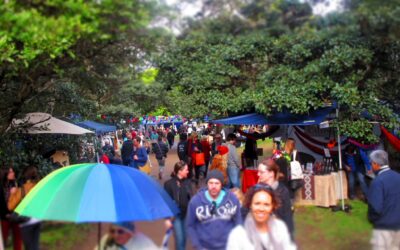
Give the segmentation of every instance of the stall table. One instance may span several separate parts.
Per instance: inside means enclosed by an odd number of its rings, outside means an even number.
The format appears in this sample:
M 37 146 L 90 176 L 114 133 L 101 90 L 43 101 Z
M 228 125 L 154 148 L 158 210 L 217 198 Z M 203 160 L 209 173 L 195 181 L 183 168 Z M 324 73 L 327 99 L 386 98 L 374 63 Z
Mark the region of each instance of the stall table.
M 341 197 L 340 175 L 336 172 L 326 175 L 304 175 L 304 185 L 296 194 L 295 204 L 299 205 L 312 205 L 324 207 L 328 207 L 337 205 L 337 201 L 342 198 Z M 343 190 L 343 198 L 347 199 L 348 196 L 347 191 L 347 183 L 346 174 L 343 170 L 342 174 Z

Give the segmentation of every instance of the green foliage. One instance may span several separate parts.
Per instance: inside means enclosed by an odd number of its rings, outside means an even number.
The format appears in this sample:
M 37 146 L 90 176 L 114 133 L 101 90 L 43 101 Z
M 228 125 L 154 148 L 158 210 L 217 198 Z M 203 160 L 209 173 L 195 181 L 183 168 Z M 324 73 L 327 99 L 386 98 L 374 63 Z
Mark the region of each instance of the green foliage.
M 33 110 L 48 112 L 58 115 L 64 115 L 73 112 L 93 117 L 101 105 L 111 99 L 112 94 L 126 82 L 124 77 L 120 80 L 121 75 L 132 75 L 132 66 L 147 49 L 155 46 L 146 40 L 151 33 L 143 33 L 143 29 L 151 20 L 154 14 L 154 1 L 128 1 L 124 0 L 112 1 L 59 1 L 47 0 L 45 1 L 8 1 L 0 5 L 0 77 L 2 84 L 1 93 L 4 98 L 0 101 L 0 131 L 4 132 L 10 122 L 16 115 Z M 136 36 L 139 32 L 145 35 Z
M 141 74 L 141 79 L 144 84 L 150 84 L 154 82 L 156 78 L 158 73 L 158 69 L 157 69 L 152 68 L 147 70 L 142 73 Z
M 154 112 L 149 113 L 149 115 L 154 116 L 170 116 L 171 114 L 166 107 L 162 106 L 158 107 Z
M 372 129 L 373 129 L 373 125 L 366 120 L 362 119 L 354 121 L 348 120 L 341 121 L 339 124 L 340 130 L 344 132 L 342 133 L 346 136 L 349 136 L 355 138 L 355 139 L 367 144 L 370 143 L 375 143 L 379 142 L 379 138 L 378 138 L 371 133 Z
M 101 112 L 103 113 L 121 117 L 126 116 L 139 116 L 151 112 L 155 110 L 163 104 L 163 95 L 164 91 L 163 86 L 156 82 L 146 84 L 139 80 L 134 80 L 129 82 L 124 85 L 117 91 L 113 94 L 109 102 L 102 103 Z
M 54 135 L 48 134 L 32 135 L 17 133 L 5 133 L 0 138 L 0 166 L 7 166 L 11 165 L 16 169 L 21 171 L 25 167 L 32 165 L 37 166 L 42 176 L 44 176 L 51 172 L 54 168 L 53 164 L 49 158 L 51 156 L 49 152 L 55 152 L 55 150 L 64 150 L 68 152 L 70 163 L 73 164 L 77 163 L 81 147 L 83 137 L 64 135 Z
M 32 6 L 26 6 L 16 1 L 11 1 L 0 6 L 0 35 L 6 41 L 5 46 L 0 47 L 0 51 L 4 51 L 6 55 L 0 63 L 2 64 L 7 61 L 13 62 L 13 67 L 20 67 L 19 64 L 27 69 L 34 60 L 43 55 L 53 59 L 60 56 L 74 44 L 78 40 L 80 36 L 84 36 L 92 33 L 98 29 L 98 24 L 94 19 L 97 9 L 81 1 L 45 1 L 37 9 Z M 49 13 L 54 7 L 64 12 L 63 15 L 50 15 L 54 13 Z

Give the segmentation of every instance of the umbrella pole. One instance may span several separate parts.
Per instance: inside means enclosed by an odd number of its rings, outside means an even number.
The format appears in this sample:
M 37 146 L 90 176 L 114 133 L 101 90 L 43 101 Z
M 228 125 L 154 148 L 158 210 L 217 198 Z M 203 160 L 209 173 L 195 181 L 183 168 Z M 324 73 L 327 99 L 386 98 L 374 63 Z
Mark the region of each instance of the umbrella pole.
M 98 250 L 102 249 L 101 248 L 101 222 L 98 222 Z

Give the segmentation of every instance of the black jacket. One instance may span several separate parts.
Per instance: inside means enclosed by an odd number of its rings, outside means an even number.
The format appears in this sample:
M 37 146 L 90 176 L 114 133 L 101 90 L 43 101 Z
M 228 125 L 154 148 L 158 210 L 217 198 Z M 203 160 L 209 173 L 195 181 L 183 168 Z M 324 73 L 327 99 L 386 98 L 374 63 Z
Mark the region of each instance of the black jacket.
M 191 181 L 188 179 L 181 180 L 175 176 L 174 176 L 164 184 L 164 188 L 170 196 L 176 203 L 180 210 L 180 213 L 177 215 L 183 218 L 186 216 L 187 208 L 192 195 Z
M 185 139 L 185 141 L 180 141 L 178 144 L 177 148 L 177 152 L 179 159 L 184 161 L 187 162 L 188 162 L 188 143 Z
M 123 161 L 125 161 L 131 159 L 132 159 L 133 155 L 133 141 L 131 140 L 126 140 L 125 142 L 124 140 L 121 150 L 121 157 Z
M 0 217 L 3 221 L 6 217 L 6 216 L 9 212 L 5 198 L 5 196 L 3 190 L 0 190 Z M 1 186 L 2 188 L 2 185 Z
M 162 141 L 158 141 L 158 143 L 153 143 L 152 145 L 152 149 L 155 154 L 156 159 L 160 160 L 164 157 L 167 157 L 168 150 L 169 150 L 167 145 L 163 142 Z
M 279 218 L 283 220 L 288 228 L 289 232 L 293 240 L 294 228 L 293 213 L 291 208 L 291 204 L 290 195 L 288 190 L 284 183 L 280 182 L 279 183 L 279 184 L 275 191 L 275 193 L 277 196 L 280 202 L 280 206 L 276 209 L 275 213 L 278 217 Z

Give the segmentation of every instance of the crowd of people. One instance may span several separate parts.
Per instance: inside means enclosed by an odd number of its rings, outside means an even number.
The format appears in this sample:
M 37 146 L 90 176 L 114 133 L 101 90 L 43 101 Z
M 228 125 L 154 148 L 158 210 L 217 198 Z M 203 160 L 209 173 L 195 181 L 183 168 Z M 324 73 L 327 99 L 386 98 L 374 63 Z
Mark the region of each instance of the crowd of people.
M 163 131 L 154 130 L 147 133 L 132 131 L 125 133 L 120 153 L 107 140 L 100 152 L 100 160 L 104 163 L 120 164 L 138 169 L 143 168 L 149 161 L 149 154 L 153 153 L 157 161 L 158 169 L 158 179 L 165 180 L 164 189 L 179 207 L 179 213 L 172 218 L 166 218 L 165 226 L 174 232 L 175 249 L 180 250 L 187 249 L 189 241 L 193 249 L 225 249 L 244 250 L 253 249 L 257 250 L 272 249 L 296 249 L 293 202 L 294 194 L 299 188 L 290 175 L 290 166 L 295 161 L 300 161 L 307 156 L 296 150 L 295 139 L 288 138 L 280 154 L 258 161 L 256 141 L 260 136 L 255 136 L 253 130 L 246 134 L 250 137 L 245 156 L 245 161 L 240 159 L 237 149 L 237 135 L 229 132 L 224 141 L 222 133 L 214 133 L 211 144 L 207 134 L 199 135 L 195 130 L 189 134 L 185 131 L 180 131 L 178 144 L 174 142 L 176 132 L 172 129 Z M 371 164 L 366 171 L 375 173 L 376 177 L 369 186 L 361 181 L 356 161 L 357 154 L 354 148 L 345 148 L 344 167 L 349 173 L 350 198 L 354 198 L 354 184 L 357 177 L 368 204 L 368 217 L 374 227 L 371 243 L 374 249 L 400 249 L 400 190 L 397 185 L 400 181 L 400 174 L 390 169 L 387 152 L 375 149 L 370 155 L 361 156 Z M 32 165 L 23 170 L 21 181 L 17 180 L 15 170 L 11 167 L 1 169 L 1 181 L 2 191 L 0 195 L 2 240 L 6 242 L 12 233 L 14 249 L 39 249 L 39 235 L 41 222 L 33 218 L 20 216 L 12 211 L 39 180 L 38 169 Z M 137 230 L 133 222 L 123 222 L 110 225 L 108 232 L 95 249 L 160 249 L 151 239 Z M 240 172 L 244 166 L 254 166 L 258 174 L 258 183 L 251 187 L 243 194 L 241 190 Z M 170 179 L 165 177 L 166 157 L 175 143 L 179 161 L 175 163 Z
M 226 136 L 226 141 L 222 141 L 222 135 L 218 133 L 214 135 L 214 139 L 210 146 L 206 140 L 199 140 L 197 133 L 193 132 L 188 138 L 186 134 L 180 134 L 180 140 L 177 146 L 177 151 L 180 161 L 175 166 L 172 178 L 165 183 L 165 188 L 170 195 L 177 203 L 182 212 L 175 218 L 166 223 L 175 229 L 176 250 L 186 249 L 186 238 L 189 238 L 194 249 L 297 249 L 294 240 L 294 229 L 292 205 L 288 189 L 285 185 L 278 181 L 279 173 L 279 167 L 273 159 L 267 159 L 261 162 L 258 166 L 259 183 L 243 195 L 240 188 L 240 171 L 242 166 L 237 150 L 236 135 L 232 133 Z M 210 162 L 210 167 L 198 164 L 198 152 L 206 153 Z M 197 185 L 199 177 L 204 176 L 205 180 L 204 186 Z M 191 180 L 194 180 L 194 189 L 191 184 Z
M 178 215 L 179 226 L 174 226 L 174 219 L 167 224 L 175 229 L 176 249 L 186 249 L 186 238 L 190 239 L 193 249 L 296 249 L 293 201 L 294 195 L 300 187 L 290 174 L 290 166 L 294 161 L 305 162 L 312 160 L 309 155 L 297 151 L 294 138 L 288 138 L 285 143 L 280 156 L 275 155 L 260 161 L 255 157 L 244 164 L 251 164 L 256 160 L 258 173 L 258 183 L 247 190 L 246 194 L 241 193 L 239 173 L 242 167 L 236 150 L 235 135 L 230 133 L 224 142 L 219 134 L 215 134 L 213 142 L 210 146 L 210 151 L 206 151 L 210 158 L 210 168 L 203 168 L 205 175 L 205 186 L 200 188 L 194 193 L 189 181 L 192 177 L 197 185 L 198 174 L 190 175 L 191 169 L 201 169 L 196 163 L 196 153 L 204 148 L 197 140 L 197 134 L 193 133 L 187 140 L 186 134 L 180 135 L 180 141 L 178 145 L 179 166 L 186 171 L 178 176 L 176 170 L 173 179 L 167 182 L 169 186 L 172 182 L 176 183 L 176 192 L 168 192 L 175 201 L 179 202 L 179 208 L 187 213 Z M 360 187 L 365 196 L 362 200 L 368 202 L 368 217 L 374 228 L 371 243 L 374 249 L 400 249 L 399 237 L 400 230 L 400 189 L 394 186 L 400 179 L 400 174 L 389 167 L 388 154 L 382 150 L 375 150 L 368 156 L 363 156 L 371 166 L 366 166 L 366 172 L 374 172 L 376 177 L 369 186 L 360 181 Z M 350 198 L 353 199 L 355 184 L 353 177 L 357 178 L 355 166 L 346 154 L 342 162 L 348 174 Z M 184 199 L 180 198 L 181 187 L 184 187 Z M 344 153 L 352 153 L 349 148 L 345 148 Z M 185 180 L 186 185 L 177 185 Z

